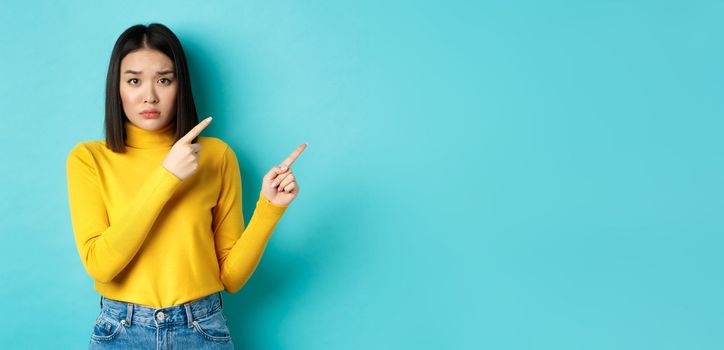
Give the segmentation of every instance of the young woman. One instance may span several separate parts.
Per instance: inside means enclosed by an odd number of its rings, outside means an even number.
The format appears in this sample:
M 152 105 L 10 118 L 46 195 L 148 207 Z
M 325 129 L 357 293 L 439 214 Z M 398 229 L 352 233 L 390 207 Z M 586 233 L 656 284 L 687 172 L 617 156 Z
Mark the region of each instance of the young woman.
M 284 162 L 266 172 L 253 216 L 246 228 L 243 220 L 240 173 L 235 152 L 219 138 L 198 136 L 211 123 L 211 117 L 198 122 L 185 55 L 178 39 L 168 28 L 160 24 L 131 26 L 121 34 L 112 51 L 106 84 L 105 141 L 80 142 L 67 157 L 67 170 L 70 212 L 77 249 L 84 267 L 95 282 L 95 289 L 99 292 L 101 309 L 91 336 L 90 348 L 134 349 L 139 348 L 234 349 L 222 308 L 221 289 L 234 294 L 244 285 L 256 268 L 277 222 L 300 191 L 290 167 L 307 145 L 302 143 Z

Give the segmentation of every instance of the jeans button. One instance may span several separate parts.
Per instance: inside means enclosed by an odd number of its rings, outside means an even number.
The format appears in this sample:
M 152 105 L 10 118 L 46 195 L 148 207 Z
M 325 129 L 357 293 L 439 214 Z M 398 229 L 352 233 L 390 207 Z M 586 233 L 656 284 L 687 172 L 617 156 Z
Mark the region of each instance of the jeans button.
M 160 313 L 156 313 L 158 314 L 156 315 L 157 319 L 162 320 L 164 320 L 165 316 L 166 315 L 162 312 L 158 312 Z

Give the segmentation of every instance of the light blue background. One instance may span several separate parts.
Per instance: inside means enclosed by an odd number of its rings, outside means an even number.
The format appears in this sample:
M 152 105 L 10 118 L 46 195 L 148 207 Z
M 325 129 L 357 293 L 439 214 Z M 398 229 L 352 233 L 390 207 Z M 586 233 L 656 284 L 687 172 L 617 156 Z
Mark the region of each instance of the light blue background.
M 0 12 L 0 138 L 1 228 L 0 349 L 85 348 L 98 310 L 98 296 L 77 255 L 70 223 L 65 172 L 66 155 L 77 142 L 102 138 L 105 73 L 114 41 L 125 28 L 136 23 L 163 22 L 178 34 L 188 55 L 199 115 L 216 117 L 204 134 L 222 138 L 237 151 L 243 176 L 245 216 L 249 220 L 265 172 L 303 142 L 310 144 L 294 166 L 302 192 L 280 222 L 255 275 L 238 294 L 223 294 L 236 347 L 245 349 L 724 349 L 723 221 L 722 104 L 724 61 L 723 2 L 710 1 L 506 1 L 469 1 L 126 1 L 103 5 L 88 1 L 5 1 Z

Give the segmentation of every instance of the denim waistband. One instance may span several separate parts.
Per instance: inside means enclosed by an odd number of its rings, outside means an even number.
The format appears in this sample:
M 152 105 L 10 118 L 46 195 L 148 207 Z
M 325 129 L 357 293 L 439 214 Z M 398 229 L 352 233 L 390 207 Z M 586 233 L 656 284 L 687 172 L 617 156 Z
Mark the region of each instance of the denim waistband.
M 133 323 L 139 323 L 156 326 L 182 324 L 186 323 L 190 328 L 193 321 L 203 318 L 220 310 L 223 304 L 220 291 L 206 296 L 183 304 L 162 308 L 155 308 L 143 305 L 111 299 L 101 296 L 100 302 L 101 306 L 101 312 L 105 312 L 117 319 L 125 319 L 126 326 L 130 326 Z

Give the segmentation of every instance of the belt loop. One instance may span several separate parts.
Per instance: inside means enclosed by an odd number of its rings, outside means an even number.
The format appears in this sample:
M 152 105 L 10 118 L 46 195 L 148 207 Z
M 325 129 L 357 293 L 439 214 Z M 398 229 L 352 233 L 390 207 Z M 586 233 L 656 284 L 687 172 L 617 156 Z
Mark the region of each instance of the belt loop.
M 223 299 L 221 293 L 221 291 L 218 292 L 220 303 L 220 307 L 223 308 Z
M 100 299 L 100 306 L 102 310 L 103 304 L 103 297 L 101 294 Z
M 128 327 L 129 326 L 131 326 L 132 316 L 133 316 L 134 304 L 132 303 L 128 303 L 127 306 L 127 314 L 126 319 Z
M 194 318 L 193 317 L 189 303 L 185 303 L 184 305 L 187 317 L 188 325 L 188 326 L 190 329 L 193 325 Z

